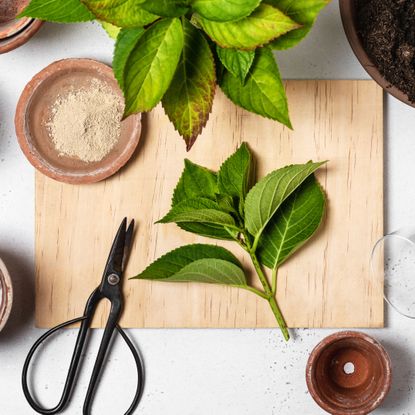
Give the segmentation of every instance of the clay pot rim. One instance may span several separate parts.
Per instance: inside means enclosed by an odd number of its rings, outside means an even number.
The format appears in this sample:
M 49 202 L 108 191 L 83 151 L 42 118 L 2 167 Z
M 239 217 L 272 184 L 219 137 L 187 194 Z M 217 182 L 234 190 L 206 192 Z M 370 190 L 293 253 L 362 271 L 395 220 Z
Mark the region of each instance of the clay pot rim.
M 30 17 L 24 17 L 20 18 L 16 18 L 9 21 L 0 22 L 0 40 L 5 40 L 12 37 L 16 35 L 22 31 L 31 24 L 34 19 Z
M 26 26 L 19 32 L 10 37 L 0 39 L 0 54 L 8 52 L 13 50 L 19 47 L 30 40 L 36 33 L 44 23 L 43 21 L 37 19 L 33 19 L 31 23 L 27 26 Z
M 25 87 L 19 99 L 16 110 L 15 119 L 15 125 L 17 140 L 23 152 L 30 163 L 38 170 L 45 175 L 55 180 L 66 183 L 73 184 L 87 184 L 99 182 L 111 176 L 117 172 L 129 161 L 137 147 L 141 136 L 141 114 L 132 115 L 134 121 L 134 125 L 130 133 L 129 140 L 126 146 L 117 158 L 111 163 L 104 160 L 98 165 L 95 171 L 87 173 L 80 173 L 75 170 L 62 172 L 55 169 L 45 160 L 41 157 L 33 143 L 26 133 L 25 125 L 31 98 L 42 84 L 58 72 L 69 69 L 72 71 L 78 69 L 87 70 L 92 73 L 98 71 L 109 77 L 114 78 L 112 68 L 105 64 L 91 59 L 81 58 L 71 58 L 56 61 L 46 67 L 34 76 Z
M 379 355 L 385 366 L 385 383 L 386 387 L 382 389 L 380 395 L 369 405 L 364 408 L 352 409 L 348 411 L 342 411 L 342 415 L 364 415 L 368 414 L 378 407 L 379 407 L 386 397 L 391 387 L 392 375 L 392 367 L 390 358 L 384 347 L 376 340 L 372 337 L 364 333 L 355 331 L 344 331 L 335 333 L 326 337 L 318 343 L 312 351 L 309 357 L 306 368 L 306 381 L 309 392 L 317 404 L 324 410 L 334 414 L 340 414 L 337 407 L 332 407 L 320 397 L 319 393 L 316 388 L 313 381 L 315 365 L 324 350 L 335 343 L 340 342 L 346 339 L 355 339 L 357 338 L 368 343 L 378 351 Z
M 343 26 L 347 39 L 355 55 L 363 67 L 373 80 L 374 80 L 388 93 L 404 103 L 412 107 L 415 107 L 415 102 L 411 102 L 408 98 L 406 94 L 386 80 L 375 65 L 364 49 L 363 45 L 357 32 L 354 10 L 354 0 L 339 0 L 340 13 Z
M 0 285 L 2 289 L 0 297 L 0 332 L 6 324 L 11 313 L 12 306 L 13 300 L 13 290 L 11 278 L 9 273 L 3 261 L 0 258 Z

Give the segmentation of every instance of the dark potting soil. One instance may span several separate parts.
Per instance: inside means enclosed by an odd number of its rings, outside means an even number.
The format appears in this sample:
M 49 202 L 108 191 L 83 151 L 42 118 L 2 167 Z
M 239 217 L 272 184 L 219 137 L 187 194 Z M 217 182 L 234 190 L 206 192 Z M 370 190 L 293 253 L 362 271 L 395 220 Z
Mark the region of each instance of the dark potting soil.
M 386 80 L 406 94 L 411 102 L 415 102 L 415 0 L 355 0 L 357 23 L 357 28 L 364 47 L 367 53 Z

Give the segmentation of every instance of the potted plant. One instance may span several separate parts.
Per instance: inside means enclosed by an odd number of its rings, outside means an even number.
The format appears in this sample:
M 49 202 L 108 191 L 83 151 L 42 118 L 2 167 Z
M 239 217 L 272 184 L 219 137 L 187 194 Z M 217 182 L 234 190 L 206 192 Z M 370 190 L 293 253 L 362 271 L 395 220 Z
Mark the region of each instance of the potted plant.
M 184 139 L 189 150 L 207 122 L 212 108 L 216 85 L 220 87 L 229 99 L 246 110 L 280 122 L 291 128 L 286 95 L 277 64 L 272 51 L 288 49 L 294 46 L 308 34 L 318 14 L 330 0 L 122 0 L 33 0 L 20 16 L 28 16 L 55 22 L 78 22 L 99 19 L 116 38 L 113 65 L 114 73 L 125 96 L 125 116 L 138 112 L 150 111 L 160 102 L 175 128 Z

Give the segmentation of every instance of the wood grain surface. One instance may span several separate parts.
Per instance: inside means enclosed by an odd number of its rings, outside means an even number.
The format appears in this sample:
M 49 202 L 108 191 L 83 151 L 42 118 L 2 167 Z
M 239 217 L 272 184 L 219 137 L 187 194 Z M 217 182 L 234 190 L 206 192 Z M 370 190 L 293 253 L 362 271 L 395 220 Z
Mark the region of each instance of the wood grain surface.
M 290 131 L 276 122 L 251 114 L 233 105 L 218 91 L 209 123 L 191 151 L 186 153 L 184 144 L 159 106 L 145 117 L 143 133 L 137 152 L 129 164 L 118 174 L 104 182 L 93 185 L 76 186 L 59 183 L 36 173 L 36 322 L 39 327 L 48 327 L 82 314 L 88 295 L 99 283 L 111 242 L 122 217 L 127 216 L 137 221 L 137 231 L 126 277 L 133 276 L 165 252 L 187 243 L 200 242 L 217 243 L 228 247 L 240 257 L 249 270 L 249 263 L 239 248 L 232 243 L 210 240 L 182 231 L 175 225 L 153 224 L 168 211 L 173 190 L 182 171 L 184 157 L 216 170 L 242 141 L 247 141 L 258 161 L 257 170 L 259 178 L 272 170 L 290 163 L 303 163 L 309 160 L 330 160 L 317 175 L 328 195 L 328 209 L 325 223 L 316 236 L 280 268 L 277 298 L 290 327 L 379 327 L 383 325 L 383 278 L 380 267 L 372 274 L 368 266 L 371 247 L 383 231 L 383 122 L 381 89 L 372 81 L 288 81 L 286 85 L 294 131 Z M 125 279 L 125 308 L 121 324 L 126 327 L 275 327 L 276 323 L 267 303 L 250 292 L 216 285 L 138 281 Z M 94 323 L 97 328 L 105 323 L 109 305 L 104 303 Z

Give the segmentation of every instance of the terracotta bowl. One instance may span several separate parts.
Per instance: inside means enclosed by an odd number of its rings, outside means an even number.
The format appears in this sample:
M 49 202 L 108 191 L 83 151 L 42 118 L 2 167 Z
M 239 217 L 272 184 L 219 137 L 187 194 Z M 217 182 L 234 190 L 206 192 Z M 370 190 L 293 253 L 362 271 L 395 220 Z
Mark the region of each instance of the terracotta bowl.
M 30 0 L 0 0 L 0 53 L 5 53 L 14 49 L 20 46 L 29 40 L 39 29 L 43 23 L 36 19 L 26 17 L 18 19 L 16 17 L 28 4 Z
M 383 77 L 364 49 L 360 38 L 357 31 L 355 7 L 355 0 L 339 0 L 340 11 L 343 25 L 348 41 L 358 60 L 366 71 L 385 91 L 401 101 L 415 108 L 415 103 L 409 101 L 407 95 L 393 85 Z
M 22 150 L 33 166 L 44 174 L 58 181 L 75 184 L 94 183 L 107 178 L 117 172 L 130 159 L 138 144 L 141 131 L 141 115 L 137 114 L 129 117 L 121 122 L 121 135 L 117 143 L 107 156 L 99 162 L 85 162 L 75 158 L 59 155 L 53 144 L 46 126 L 51 116 L 52 107 L 58 96 L 63 96 L 74 88 L 80 88 L 89 85 L 93 79 L 98 79 L 109 86 L 114 92 L 122 97 L 122 93 L 115 79 L 111 68 L 99 62 L 87 59 L 67 59 L 53 63 L 41 71 L 27 84 L 18 102 L 15 119 L 16 134 Z
M 11 279 L 6 267 L 2 260 L 0 258 L 0 331 L 3 329 L 10 315 L 12 306 L 13 297 L 13 293 Z
M 306 372 L 306 382 L 311 395 L 321 408 L 333 415 L 367 415 L 382 403 L 390 388 L 391 382 L 391 362 L 385 349 L 375 340 L 364 333 L 349 331 L 344 331 L 328 336 L 315 347 L 308 360 Z

